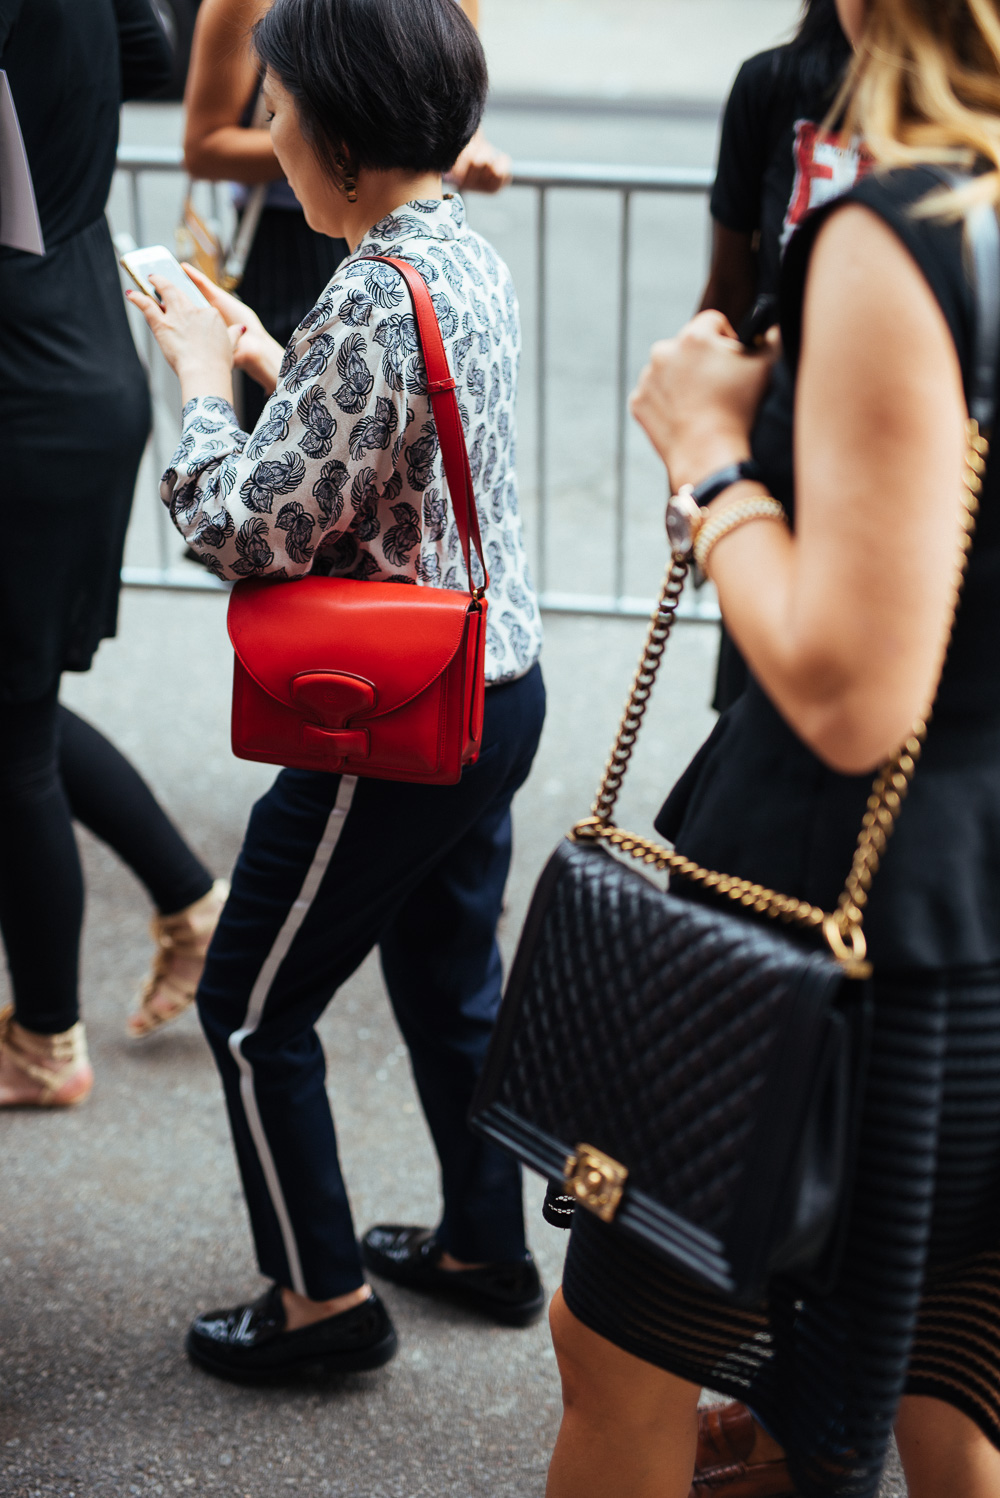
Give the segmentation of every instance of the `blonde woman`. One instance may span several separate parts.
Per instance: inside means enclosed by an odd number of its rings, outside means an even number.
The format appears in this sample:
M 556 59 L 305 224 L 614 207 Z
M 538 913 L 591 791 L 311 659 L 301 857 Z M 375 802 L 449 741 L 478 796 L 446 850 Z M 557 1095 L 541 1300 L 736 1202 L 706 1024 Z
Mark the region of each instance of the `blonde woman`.
M 856 50 L 846 128 L 864 136 L 879 169 L 808 223 L 793 242 L 784 267 L 782 330 L 792 379 L 768 383 L 774 354 L 746 355 L 721 313 L 703 313 L 673 342 L 656 345 L 632 407 L 666 464 L 675 491 L 752 454 L 767 482 L 734 484 L 710 505 L 712 513 L 771 493 L 793 521 L 740 514 L 705 558 L 729 627 L 753 674 L 747 690 L 721 720 L 663 810 L 657 824 L 689 858 L 832 908 L 848 866 L 874 768 L 891 756 L 936 697 L 925 753 L 871 895 L 865 924 L 876 974 L 873 1046 L 843 1264 L 834 1293 L 822 1299 L 776 1279 L 762 1305 L 739 1310 L 672 1273 L 639 1245 L 578 1210 L 552 1324 L 566 1407 L 548 1484 L 548 1498 L 718 1498 L 875 1498 L 893 1426 L 912 1498 L 996 1498 L 1000 1485 L 1000 683 L 994 662 L 1000 615 L 997 463 L 989 463 L 964 594 L 947 660 L 976 319 L 963 233 L 970 203 L 1000 201 L 1000 7 L 997 0 L 837 0 L 841 21 Z M 978 173 L 974 188 L 948 196 L 926 164 L 936 160 Z M 702 1385 L 738 1401 L 698 1424 Z

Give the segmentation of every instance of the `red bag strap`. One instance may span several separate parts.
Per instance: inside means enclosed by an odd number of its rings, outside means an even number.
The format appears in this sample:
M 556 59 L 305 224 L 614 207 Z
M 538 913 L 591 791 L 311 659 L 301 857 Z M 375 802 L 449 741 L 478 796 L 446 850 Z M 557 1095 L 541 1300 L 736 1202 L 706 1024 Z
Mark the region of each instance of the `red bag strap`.
M 392 266 L 401 274 L 410 294 L 427 377 L 427 387 L 441 451 L 444 471 L 454 510 L 471 593 L 476 600 L 484 595 L 489 582 L 483 550 L 468 453 L 456 395 L 456 382 L 451 372 L 437 316 L 428 286 L 421 274 L 405 260 L 387 256 L 366 256 Z M 471 569 L 470 540 L 483 570 L 484 582 L 481 588 L 474 586 Z

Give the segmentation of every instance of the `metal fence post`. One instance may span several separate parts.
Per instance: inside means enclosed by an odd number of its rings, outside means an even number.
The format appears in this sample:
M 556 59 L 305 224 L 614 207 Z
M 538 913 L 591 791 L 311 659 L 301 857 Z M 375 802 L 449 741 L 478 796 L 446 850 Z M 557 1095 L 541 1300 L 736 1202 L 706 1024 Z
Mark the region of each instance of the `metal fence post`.
M 630 301 L 630 269 L 632 192 L 624 191 L 621 202 L 619 284 L 616 385 L 616 447 L 614 507 L 615 534 L 613 593 L 616 604 L 620 608 L 625 595 L 626 540 L 627 444 L 627 402 L 629 341 L 628 328 Z
M 547 190 L 543 185 L 537 189 L 536 324 L 536 511 L 538 572 L 536 583 L 539 592 L 546 592 L 548 585 L 548 551 L 547 542 L 548 520 L 547 420 Z

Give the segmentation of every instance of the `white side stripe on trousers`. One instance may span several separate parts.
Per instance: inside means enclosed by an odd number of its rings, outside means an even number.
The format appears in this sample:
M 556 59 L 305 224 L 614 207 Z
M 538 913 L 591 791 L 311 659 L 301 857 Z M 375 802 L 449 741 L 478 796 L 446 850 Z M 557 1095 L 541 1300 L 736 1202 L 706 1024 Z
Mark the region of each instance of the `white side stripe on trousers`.
M 251 1064 L 242 1053 L 242 1042 L 257 1029 L 274 979 L 312 905 L 339 841 L 357 785 L 357 776 L 342 776 L 335 803 L 303 884 L 256 979 L 242 1027 L 230 1035 L 228 1045 L 240 1072 L 240 1092 L 247 1120 L 281 1232 L 292 1279 L 291 1288 L 302 1295 L 307 1295 L 298 1248 L 284 1196 L 258 1107 Z

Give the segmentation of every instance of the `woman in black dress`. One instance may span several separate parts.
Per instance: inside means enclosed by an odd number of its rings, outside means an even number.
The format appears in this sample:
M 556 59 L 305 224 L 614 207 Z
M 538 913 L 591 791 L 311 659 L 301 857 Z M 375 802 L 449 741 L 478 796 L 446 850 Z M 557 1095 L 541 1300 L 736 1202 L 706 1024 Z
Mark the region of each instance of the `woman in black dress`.
M 657 345 L 633 402 L 677 489 L 752 453 L 767 480 L 729 488 L 709 508 L 732 525 L 704 559 L 752 678 L 679 782 L 657 825 L 693 861 L 833 909 L 849 867 L 875 767 L 893 755 L 934 698 L 934 712 L 915 779 L 870 895 L 864 926 L 875 971 L 873 1041 L 844 1260 L 834 1292 L 822 1298 L 775 1278 L 763 1304 L 739 1309 L 672 1272 L 640 1245 L 579 1209 L 552 1318 L 566 1411 L 551 1470 L 548 1498 L 696 1498 L 797 1493 L 804 1498 L 875 1498 L 893 1424 L 912 1498 L 995 1498 L 1000 1488 L 1000 689 L 994 658 L 1000 620 L 1000 466 L 992 459 L 950 649 L 976 315 L 962 236 L 973 196 L 994 210 L 1000 198 L 1000 6 L 993 0 L 837 0 L 842 22 L 858 49 L 848 126 L 863 136 L 881 169 L 814 217 L 791 243 L 782 283 L 782 329 L 791 382 L 767 384 L 773 354 L 746 355 L 721 314 L 703 313 L 675 342 Z M 744 1401 L 764 1423 L 713 1424 L 693 1482 L 702 1385 Z M 981 175 L 964 197 L 916 210 L 943 186 L 924 162 L 941 154 Z M 795 528 L 776 516 L 754 519 L 740 500 L 778 498 Z
M 96 730 L 57 704 L 60 672 L 86 670 L 101 639 L 115 633 L 122 552 L 135 481 L 149 426 L 149 396 L 127 321 L 104 209 L 114 169 L 121 98 L 152 92 L 169 76 L 170 50 L 146 0 L 0 0 L 0 65 L 8 76 L 31 168 L 46 252 L 43 257 L 0 247 L 0 511 L 6 540 L 0 556 L 0 923 L 15 1003 L 0 1014 L 0 1106 L 80 1101 L 93 1081 L 77 1011 L 78 947 L 83 908 L 82 875 L 71 823 L 74 816 L 112 846 L 145 883 L 157 907 L 158 957 L 131 1032 L 145 1034 L 190 1003 L 223 893 L 162 812 L 138 774 Z

